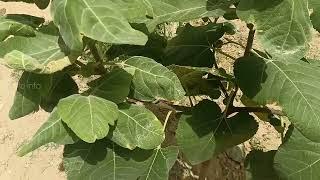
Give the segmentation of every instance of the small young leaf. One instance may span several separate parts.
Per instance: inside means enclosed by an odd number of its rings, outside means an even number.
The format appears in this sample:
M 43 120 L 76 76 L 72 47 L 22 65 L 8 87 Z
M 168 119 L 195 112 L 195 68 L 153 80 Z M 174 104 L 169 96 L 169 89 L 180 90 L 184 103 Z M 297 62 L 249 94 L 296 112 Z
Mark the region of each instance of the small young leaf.
M 75 143 L 78 139 L 74 133 L 64 124 L 56 109 L 54 109 L 46 122 L 41 126 L 37 132 L 33 137 L 31 141 L 25 144 L 21 147 L 19 149 L 18 154 L 19 156 L 23 156 L 32 151 L 42 146 L 51 142 L 52 142 L 65 145 L 66 144 L 71 144 Z
M 152 101 L 156 99 L 163 99 L 172 101 L 175 100 L 179 100 L 186 94 L 177 76 L 167 68 L 151 59 L 144 57 L 140 57 L 136 56 L 128 59 L 121 63 L 128 71 L 134 71 L 132 89 L 134 97 L 140 100 L 147 101 Z
M 91 179 L 110 180 L 108 179 L 117 180 L 134 180 L 138 179 L 145 180 L 164 180 L 168 179 L 169 171 L 177 158 L 178 152 L 177 147 L 158 148 L 154 150 L 149 150 L 149 151 L 138 149 L 132 151 L 118 146 L 113 143 L 107 142 L 101 140 L 91 144 L 81 142 L 71 145 L 65 146 L 64 155 L 64 164 L 66 168 L 68 179 L 72 180 L 87 179 L 93 178 Z
M 144 149 L 153 149 L 160 145 L 164 141 L 164 136 L 163 127 L 161 123 L 153 113 L 144 107 L 135 105 L 123 104 L 119 104 L 119 117 L 116 124 L 114 131 L 113 130 L 111 139 L 119 145 L 126 148 L 131 149 L 138 147 Z
M 125 98 L 129 95 L 131 83 L 132 81 L 132 75 L 121 69 L 117 69 L 92 82 L 88 84 L 91 88 L 88 93 L 111 101 L 117 104 L 124 102 Z
M 245 95 L 261 105 L 265 105 L 269 103 L 276 103 L 281 106 L 292 123 L 308 138 L 316 142 L 320 142 L 320 136 L 319 132 L 320 128 L 320 93 L 314 93 L 320 91 L 320 71 L 318 67 L 303 61 L 291 59 L 287 60 L 270 59 L 266 59 L 254 56 L 241 58 L 236 61 L 234 72 L 238 84 Z
M 115 121 L 118 117 L 118 109 L 116 104 L 110 101 L 97 97 L 91 95 L 86 97 L 78 94 L 77 95 L 73 95 L 63 99 L 58 103 L 58 111 L 62 119 L 72 130 L 77 136 L 88 143 L 92 143 L 99 139 L 106 137 L 109 131 L 109 124 L 114 126 Z
M 239 5 L 237 8 L 237 13 L 241 20 L 254 24 L 257 30 L 258 38 L 264 47 L 274 58 L 283 59 L 294 58 L 299 59 L 305 56 L 308 49 L 308 44 L 312 37 L 311 30 L 312 26 L 309 15 L 308 3 L 304 0 L 261 0 L 257 1 L 253 0 L 241 0 Z
M 258 126 L 254 118 L 247 113 L 240 113 L 228 119 L 223 119 L 220 107 L 215 103 L 211 101 L 203 101 L 193 108 L 193 113 L 183 114 L 180 119 L 177 131 L 177 142 L 180 149 L 191 163 L 191 164 L 195 165 L 210 159 L 214 156 L 230 147 L 237 145 L 251 138 L 256 133 Z

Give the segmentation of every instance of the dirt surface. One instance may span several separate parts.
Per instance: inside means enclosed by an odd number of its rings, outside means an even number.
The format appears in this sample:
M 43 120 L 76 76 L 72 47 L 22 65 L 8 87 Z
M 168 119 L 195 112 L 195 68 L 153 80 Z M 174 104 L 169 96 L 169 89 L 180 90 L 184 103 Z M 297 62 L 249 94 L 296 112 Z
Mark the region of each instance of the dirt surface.
M 21 158 L 16 155 L 16 151 L 20 145 L 33 136 L 33 135 L 45 120 L 47 119 L 48 115 L 46 112 L 41 111 L 35 114 L 13 121 L 8 118 L 8 113 L 13 101 L 14 96 L 17 85 L 17 77 L 12 76 L 13 72 L 2 66 L 0 66 L 0 153 L 0 180 L 38 180 L 42 179 L 51 180 L 65 180 L 66 178 L 64 172 L 60 172 L 58 168 L 62 157 L 62 148 L 54 145 L 48 145 L 40 149 Z M 8 3 L 0 2 L 0 9 L 5 8 L 7 13 L 26 13 L 31 14 L 48 19 L 50 19 L 49 10 L 40 11 L 34 6 L 30 4 L 16 3 Z
M 18 75 L 12 76 L 13 72 L 5 67 L 0 66 L 0 158 L 0 180 L 36 180 L 40 179 L 53 180 L 66 180 L 65 172 L 59 171 L 59 167 L 62 157 L 62 147 L 52 145 L 48 145 L 37 150 L 31 154 L 21 158 L 16 155 L 16 151 L 20 145 L 32 137 L 32 136 L 46 119 L 48 117 L 48 113 L 42 111 L 11 122 L 8 117 L 8 113 L 13 101 L 15 90 L 17 85 Z M 174 167 L 178 169 L 171 172 L 179 174 L 170 176 L 172 180 L 182 180 L 180 172 L 185 173 L 189 173 L 192 175 L 186 175 L 186 179 L 190 180 L 200 176 L 199 171 L 205 170 L 205 174 L 210 177 L 222 177 L 217 180 L 232 179 L 244 179 L 243 174 L 238 172 L 243 172 L 243 164 L 234 159 L 230 158 L 231 153 L 225 153 L 199 166 L 191 167 L 178 161 Z M 257 149 L 267 151 L 277 149 L 281 142 L 280 134 L 269 123 L 263 122 L 259 120 L 259 129 L 256 135 L 249 141 L 240 146 L 245 149 L 246 153 L 253 149 Z M 47 21 L 51 20 L 49 8 L 42 11 L 32 4 L 18 3 L 10 3 L 0 2 L 0 9 L 5 8 L 8 14 L 14 13 L 19 14 L 26 13 L 45 18 Z M 222 48 L 222 52 L 227 52 L 232 57 L 228 57 L 218 52 L 219 65 L 227 70 L 227 72 L 232 73 L 234 59 L 240 57 L 244 52 L 243 48 L 228 44 Z M 244 23 L 238 21 L 234 21 L 238 28 L 238 33 L 234 36 L 226 36 L 225 41 L 230 40 L 234 41 L 245 46 L 248 30 Z M 318 51 L 320 46 L 320 37 L 319 33 L 315 33 L 316 37 L 312 43 L 311 49 L 308 57 L 312 59 L 316 59 L 320 58 Z M 174 136 L 176 121 L 172 120 L 173 125 L 168 126 L 174 129 L 165 133 L 170 136 Z M 163 119 L 167 112 L 159 114 L 159 119 Z M 174 137 L 171 142 L 165 142 L 169 144 L 175 144 Z M 255 43 L 254 47 L 259 48 L 259 45 Z M 214 180 L 218 178 L 207 178 Z M 188 171 L 183 170 L 188 168 Z

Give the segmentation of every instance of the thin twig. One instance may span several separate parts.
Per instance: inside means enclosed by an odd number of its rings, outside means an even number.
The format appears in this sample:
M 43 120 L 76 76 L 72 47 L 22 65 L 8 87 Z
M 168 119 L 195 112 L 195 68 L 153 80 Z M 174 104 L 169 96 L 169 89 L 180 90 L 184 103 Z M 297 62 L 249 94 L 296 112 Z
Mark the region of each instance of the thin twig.
M 96 61 L 102 63 L 103 61 L 99 54 L 99 53 L 95 45 L 96 41 L 92 41 L 94 42 L 89 42 L 88 45 L 89 48 L 91 53 L 92 53 L 93 56 Z
M 243 48 L 244 50 L 246 48 L 243 44 L 236 42 L 230 39 L 225 37 L 224 39 L 228 41 L 222 45 L 230 44 L 229 43 L 237 45 Z
M 265 113 L 270 114 L 282 116 L 286 116 L 287 115 L 283 112 L 279 110 L 270 109 L 266 107 L 234 107 L 229 111 L 229 115 L 230 114 L 237 112 L 249 112 L 247 113 L 254 112 Z
M 234 60 L 238 59 L 220 50 L 216 49 L 215 50 L 215 51 L 233 60 Z
M 236 86 L 234 91 L 232 91 L 232 93 L 230 95 L 229 99 L 228 97 L 228 102 L 227 102 L 225 111 L 224 112 L 223 117 L 225 118 L 230 114 L 229 112 L 234 108 L 233 103 L 239 89 L 237 85 Z
M 85 64 L 78 60 L 76 60 L 75 62 L 78 66 L 82 67 L 80 68 L 87 66 Z
M 222 82 L 221 81 L 220 79 L 219 82 L 219 86 L 225 96 L 225 98 L 229 98 L 229 96 L 227 90 L 224 86 Z
M 168 122 L 168 121 L 170 117 L 173 112 L 174 111 L 169 111 L 167 114 L 163 127 L 163 131 L 164 133 Z

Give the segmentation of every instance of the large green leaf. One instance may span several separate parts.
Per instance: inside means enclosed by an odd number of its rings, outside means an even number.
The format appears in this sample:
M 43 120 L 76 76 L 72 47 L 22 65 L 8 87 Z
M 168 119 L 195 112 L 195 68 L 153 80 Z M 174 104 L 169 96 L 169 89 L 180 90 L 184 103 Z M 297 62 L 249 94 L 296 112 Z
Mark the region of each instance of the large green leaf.
M 13 104 L 10 110 L 9 115 L 10 119 L 16 119 L 37 111 L 38 111 L 39 107 L 40 106 L 47 111 L 51 111 L 57 104 L 60 99 L 76 93 L 78 92 L 78 88 L 76 83 L 74 81 L 69 75 L 62 72 L 55 73 L 50 75 L 42 74 L 36 74 L 32 73 L 24 72 L 21 77 L 19 81 Z
M 195 165 L 210 159 L 215 155 L 231 147 L 239 144 L 251 138 L 256 133 L 258 126 L 254 118 L 247 113 L 240 113 L 228 119 L 224 119 L 219 106 L 215 103 L 211 101 L 202 101 L 196 106 L 194 108 L 192 112 L 183 114 L 180 119 L 177 131 L 177 142 L 181 151 L 182 151 L 191 164 Z
M 130 11 L 129 6 L 132 1 L 123 5 L 123 1 L 103 0 L 98 0 L 94 1 L 88 0 L 61 0 L 52 2 L 52 12 L 55 24 L 59 27 L 61 35 L 72 50 L 78 51 L 82 51 L 82 37 L 86 36 L 96 40 L 108 43 L 121 44 L 129 44 L 144 45 L 147 41 L 147 36 L 131 27 L 127 19 L 123 13 L 123 11 Z M 137 7 L 133 7 L 132 11 L 137 11 L 146 16 L 144 8 L 140 9 Z
M 249 180 L 278 180 L 279 178 L 273 166 L 274 164 L 274 157 L 277 151 L 273 151 L 263 152 L 264 151 L 253 150 L 247 155 L 245 163 L 246 171 L 246 179 Z
M 19 156 L 23 156 L 32 151 L 44 145 L 52 142 L 65 145 L 66 144 L 72 144 L 76 142 L 77 138 L 73 133 L 63 122 L 56 109 L 54 109 L 48 119 L 39 129 L 30 141 L 19 148 L 18 154 Z
M 35 31 L 33 28 L 44 22 L 44 20 L 45 19 L 36 17 L 24 15 L 9 14 L 11 15 L 1 16 L 0 17 L 0 41 L 2 41 L 9 37 L 10 35 L 19 36 L 35 36 Z
M 214 24 L 210 23 L 209 25 L 203 26 L 195 27 L 189 24 L 188 23 L 185 27 L 177 29 L 178 35 L 169 41 L 166 49 L 165 50 L 165 56 L 162 62 L 166 65 L 170 65 L 172 64 L 185 66 L 208 67 L 212 67 L 214 63 L 215 59 L 214 52 L 212 51 L 213 47 L 213 43 L 220 39 L 224 34 L 223 28 L 223 24 Z
M 320 128 L 320 94 L 315 92 L 320 91 L 320 71 L 318 67 L 300 60 L 287 60 L 267 59 L 254 56 L 241 58 L 236 61 L 234 74 L 241 89 L 245 95 L 262 105 L 269 103 L 276 103 L 283 108 L 283 110 L 289 118 L 292 123 L 307 137 L 316 142 L 320 142 L 320 136 L 319 132 Z
M 64 152 L 64 164 L 66 168 L 68 179 L 73 180 L 85 180 L 90 179 L 111 180 L 134 180 L 138 179 L 145 180 L 164 180 L 168 179 L 168 173 L 177 158 L 178 151 L 176 147 L 160 148 L 148 151 L 137 149 L 132 151 L 118 146 L 112 143 L 102 141 L 98 141 L 93 144 L 89 144 L 81 142 L 73 145 L 66 145 Z
M 186 94 L 177 76 L 167 68 L 153 60 L 145 57 L 140 57 L 136 56 L 128 59 L 120 64 L 133 74 L 133 85 L 132 83 L 133 96 L 138 99 L 145 101 L 152 101 L 156 99 L 175 100 L 179 100 Z
M 62 119 L 73 131 L 79 137 L 83 140 L 87 142 L 92 143 L 99 139 L 106 137 L 109 131 L 109 124 L 114 126 L 115 121 L 118 117 L 118 109 L 116 104 L 110 101 L 92 95 L 88 96 L 82 96 L 78 94 L 77 95 L 73 95 L 63 99 L 58 103 L 58 111 Z
M 132 81 L 132 75 L 121 69 L 116 69 L 100 78 L 88 84 L 91 88 L 88 93 L 108 100 L 112 101 L 117 104 L 124 102 L 125 98 L 129 95 L 131 83 Z
M 309 0 L 309 6 L 313 11 L 312 15 L 311 13 L 311 18 L 313 25 L 314 28 L 319 32 L 320 32 L 320 1 L 316 0 Z
M 160 147 L 154 150 L 152 156 L 148 160 L 146 163 L 145 169 L 144 173 L 140 176 L 139 180 L 165 180 L 169 179 L 169 172 L 172 167 L 177 159 L 178 153 L 178 148 L 173 146 L 171 146 L 164 148 L 160 148 Z
M 298 59 L 302 58 L 306 53 L 308 49 L 308 44 L 311 38 L 311 28 L 312 26 L 310 21 L 308 5 L 307 1 L 303 0 L 241 0 L 237 10 L 238 15 L 240 18 L 248 23 L 254 24 L 257 30 L 258 38 L 264 47 L 272 56 L 284 59 L 294 57 Z
M 161 123 L 154 114 L 143 106 L 124 104 L 119 104 L 119 117 L 117 121 L 116 126 L 112 134 L 111 139 L 119 145 L 126 148 L 131 149 L 138 147 L 144 149 L 153 149 L 160 145 L 163 141 L 165 137 L 163 131 L 163 127 Z
M 275 157 L 275 168 L 279 173 L 279 174 L 283 179 L 298 180 L 302 179 L 306 180 L 319 179 L 320 175 L 320 144 L 312 141 L 296 129 L 294 129 L 287 134 L 288 138 L 286 142 L 279 148 L 278 152 Z
M 0 58 L 4 58 L 0 62 L 10 68 L 32 72 L 44 74 L 50 74 L 61 70 L 66 67 L 70 65 L 74 59 L 73 58 L 69 59 L 69 52 L 61 38 L 59 38 L 58 33 L 52 25 L 46 27 L 42 27 L 40 31 L 35 32 L 35 37 L 27 37 L 15 36 L 10 38 L 5 41 L 0 43 Z
M 144 2 L 150 3 L 149 4 L 152 9 L 153 14 L 152 15 L 152 19 L 146 20 L 145 22 L 147 25 L 148 29 L 153 30 L 156 26 L 156 25 L 160 24 L 164 22 L 178 22 L 187 21 L 204 17 L 218 17 L 223 15 L 229 7 L 235 0 L 227 0 L 229 1 L 223 0 L 174 0 L 176 1 L 168 0 L 148 0 Z

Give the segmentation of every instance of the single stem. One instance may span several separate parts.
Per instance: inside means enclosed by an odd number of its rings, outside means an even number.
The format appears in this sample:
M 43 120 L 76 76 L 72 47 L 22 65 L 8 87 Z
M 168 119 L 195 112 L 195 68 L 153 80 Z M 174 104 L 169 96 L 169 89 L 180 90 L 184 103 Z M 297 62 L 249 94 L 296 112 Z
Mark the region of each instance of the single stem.
M 88 48 L 89 46 L 90 51 L 92 54 L 95 60 L 96 60 L 98 64 L 97 65 L 97 72 L 98 70 L 100 74 L 102 74 L 106 73 L 106 69 L 105 69 L 103 64 L 103 60 L 100 56 L 98 51 L 95 45 L 96 41 L 93 41 L 88 43 Z
M 189 111 L 190 109 L 190 107 L 185 106 L 173 105 L 169 104 L 164 101 L 160 101 L 157 103 L 156 104 L 154 103 L 147 102 L 141 101 L 134 99 L 129 98 L 128 97 L 127 102 L 132 103 L 137 103 L 137 102 L 141 103 L 145 105 L 152 104 L 150 105 L 154 105 L 160 108 L 161 109 L 165 109 L 170 111 L 179 112 Z
M 252 48 L 253 47 L 253 43 L 255 34 L 254 25 L 252 24 L 248 24 L 247 26 L 249 29 L 250 30 L 248 36 L 247 44 L 245 50 L 244 56 L 249 56 Z
M 169 111 L 167 114 L 163 127 L 163 131 L 164 133 L 168 122 L 168 121 L 170 117 L 173 112 L 174 111 Z
M 229 43 L 237 45 L 243 48 L 244 49 L 245 49 L 247 48 L 243 45 L 228 38 L 223 38 L 228 41 L 222 45 L 230 44 Z
M 99 53 L 95 45 L 96 41 L 92 41 L 94 42 L 89 42 L 88 45 L 89 48 L 91 53 L 92 53 L 93 56 L 96 61 L 102 63 L 103 61 L 99 54 Z
M 219 18 L 218 16 L 217 18 L 215 18 L 213 23 L 217 24 L 216 23 L 218 22 Z
M 232 92 L 229 98 L 228 97 L 228 102 L 227 102 L 225 111 L 224 112 L 223 117 L 226 118 L 230 113 L 228 112 L 232 111 L 232 110 L 234 107 L 233 103 L 237 93 L 239 89 L 237 85 L 236 86 L 234 91 L 232 91 Z
M 216 49 L 215 50 L 215 51 L 233 60 L 234 60 L 238 59 L 220 50 Z
M 225 98 L 229 98 L 229 96 L 227 90 L 224 86 L 222 82 L 219 80 L 219 87 L 220 87 L 222 91 L 225 96 Z
M 287 115 L 283 112 L 279 110 L 270 109 L 266 107 L 234 107 L 229 111 L 229 115 L 230 114 L 237 112 L 249 112 L 247 113 L 254 112 L 265 113 L 270 114 L 282 116 L 286 116 Z
M 86 66 L 86 65 L 78 60 L 76 60 L 75 63 L 81 67 L 81 68 Z
M 194 107 L 194 104 L 192 98 L 191 100 L 191 96 L 188 96 L 188 97 L 191 107 Z
M 220 79 L 218 79 L 219 83 L 219 86 L 221 89 L 226 98 L 230 97 L 229 96 L 227 91 Z M 214 65 L 217 71 L 218 69 L 219 71 L 219 67 L 216 60 L 214 60 Z M 214 55 L 215 57 L 215 54 Z

